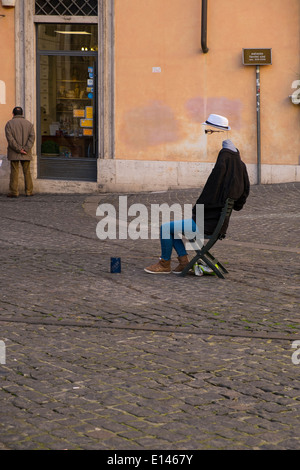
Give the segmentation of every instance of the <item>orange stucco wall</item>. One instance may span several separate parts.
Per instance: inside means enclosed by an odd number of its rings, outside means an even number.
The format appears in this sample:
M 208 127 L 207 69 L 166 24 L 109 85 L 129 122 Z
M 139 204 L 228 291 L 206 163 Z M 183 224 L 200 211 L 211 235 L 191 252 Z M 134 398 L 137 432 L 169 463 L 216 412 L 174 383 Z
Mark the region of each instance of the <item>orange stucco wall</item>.
M 14 24 L 14 8 L 7 8 L 0 6 L 0 15 L 5 15 L 4 17 L 0 16 L 0 45 L 1 43 L 0 52 L 0 94 L 1 98 L 0 107 L 0 154 L 6 154 L 7 143 L 6 141 L 4 129 L 6 123 L 12 116 L 12 110 L 15 105 L 15 47 Z M 5 97 L 5 105 L 3 102 Z
M 211 112 L 228 116 L 232 130 L 228 136 L 241 151 L 244 161 L 248 163 L 256 163 L 256 126 L 255 67 L 242 65 L 242 48 L 272 48 L 273 64 L 261 67 L 261 108 L 262 164 L 299 164 L 300 146 L 300 105 L 292 104 L 289 96 L 294 91 L 291 87 L 294 80 L 300 79 L 300 4 L 299 0 L 214 0 L 208 1 L 208 54 L 203 54 L 201 50 L 201 0 L 115 0 L 115 158 L 122 159 L 213 162 L 220 145 L 220 135 L 205 136 L 202 123 Z M 153 67 L 160 67 L 161 73 L 153 73 Z

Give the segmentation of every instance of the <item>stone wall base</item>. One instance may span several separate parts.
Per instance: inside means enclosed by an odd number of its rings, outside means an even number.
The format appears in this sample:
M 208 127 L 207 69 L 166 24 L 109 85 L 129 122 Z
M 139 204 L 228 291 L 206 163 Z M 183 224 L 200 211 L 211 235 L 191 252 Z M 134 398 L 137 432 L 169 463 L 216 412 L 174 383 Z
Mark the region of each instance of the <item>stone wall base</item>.
M 215 163 L 186 162 L 144 161 L 118 160 L 99 160 L 98 166 L 99 184 L 100 190 L 104 192 L 129 192 L 152 191 L 185 188 L 196 188 L 204 185 Z M 300 165 L 262 165 L 261 170 L 261 184 L 270 184 L 292 182 L 300 181 Z M 248 164 L 247 168 L 251 184 L 257 184 L 257 166 L 254 164 Z
M 35 193 L 88 193 L 111 192 L 122 192 L 127 193 L 147 191 L 159 191 L 173 189 L 197 188 L 204 185 L 215 163 L 185 162 L 147 161 L 99 159 L 98 164 L 98 183 L 62 180 L 36 179 L 36 164 L 32 162 L 32 171 Z M 273 184 L 300 181 L 300 165 L 261 165 L 261 184 Z M 10 165 L 6 157 L 0 155 L 0 193 L 8 193 Z M 255 164 L 249 164 L 247 167 L 251 184 L 257 184 L 257 168 Z M 19 181 L 21 194 L 24 189 L 23 175 L 20 167 Z

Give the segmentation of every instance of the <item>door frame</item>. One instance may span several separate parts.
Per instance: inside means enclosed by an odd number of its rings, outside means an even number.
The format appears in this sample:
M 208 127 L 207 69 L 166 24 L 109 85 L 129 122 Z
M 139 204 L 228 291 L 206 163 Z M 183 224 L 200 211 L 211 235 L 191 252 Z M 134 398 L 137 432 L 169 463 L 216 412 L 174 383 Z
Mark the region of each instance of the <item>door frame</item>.
M 71 17 L 59 16 L 43 16 L 34 14 L 35 0 L 20 0 L 16 3 L 15 12 L 15 44 L 16 66 L 16 103 L 23 107 L 27 119 L 37 125 L 37 101 L 36 78 L 37 69 L 36 58 L 36 23 L 79 23 L 98 24 L 98 144 L 98 159 L 113 159 L 115 152 L 114 141 L 115 137 L 114 84 L 115 77 L 114 66 L 114 20 L 115 0 L 98 0 L 98 17 L 76 16 Z M 33 164 L 34 175 L 37 179 L 36 152 L 37 148 L 36 144 L 33 148 L 34 159 Z M 99 164 L 97 181 L 100 181 Z

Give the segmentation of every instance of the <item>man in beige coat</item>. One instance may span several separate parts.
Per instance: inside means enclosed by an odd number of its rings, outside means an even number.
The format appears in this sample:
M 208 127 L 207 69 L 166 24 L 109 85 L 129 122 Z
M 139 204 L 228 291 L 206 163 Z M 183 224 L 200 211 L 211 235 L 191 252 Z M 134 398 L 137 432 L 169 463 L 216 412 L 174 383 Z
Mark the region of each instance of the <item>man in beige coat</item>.
M 6 123 L 5 132 L 8 144 L 7 155 L 8 160 L 11 162 L 11 169 L 9 189 L 8 197 L 19 197 L 18 183 L 19 163 L 21 161 L 24 176 L 25 188 L 25 192 L 26 196 L 33 196 L 33 185 L 30 170 L 30 162 L 32 158 L 31 150 L 35 140 L 34 125 L 24 118 L 22 107 L 17 107 L 13 109 L 13 118 Z

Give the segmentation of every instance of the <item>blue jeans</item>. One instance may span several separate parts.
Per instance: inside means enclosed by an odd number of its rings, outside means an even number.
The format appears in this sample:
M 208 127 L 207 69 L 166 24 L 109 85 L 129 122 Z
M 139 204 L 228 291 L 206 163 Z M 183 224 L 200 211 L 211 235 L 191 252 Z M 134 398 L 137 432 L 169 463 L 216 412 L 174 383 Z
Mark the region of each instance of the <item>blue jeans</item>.
M 198 227 L 193 219 L 186 219 L 184 220 L 178 220 L 169 222 L 161 225 L 160 230 L 161 254 L 161 258 L 165 260 L 170 260 L 173 248 L 174 248 L 178 256 L 183 256 L 187 254 L 184 243 L 183 243 L 182 239 L 178 237 L 178 234 L 183 234 L 184 236 L 185 231 L 194 232 L 194 233 L 198 232 Z

